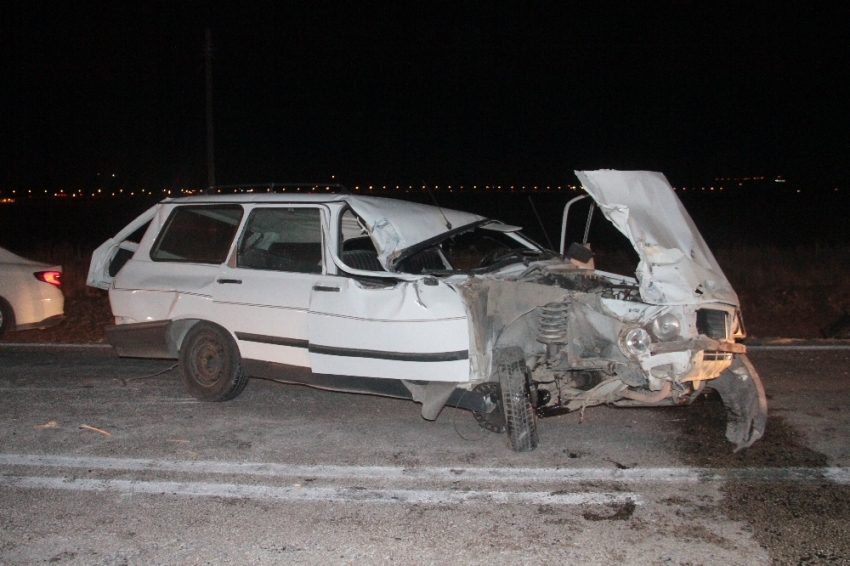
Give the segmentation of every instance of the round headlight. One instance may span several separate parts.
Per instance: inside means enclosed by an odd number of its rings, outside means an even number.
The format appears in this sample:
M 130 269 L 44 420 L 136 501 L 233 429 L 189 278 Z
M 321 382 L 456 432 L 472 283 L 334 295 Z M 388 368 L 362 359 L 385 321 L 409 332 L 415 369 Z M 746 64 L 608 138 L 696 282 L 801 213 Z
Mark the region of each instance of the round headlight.
M 673 313 L 667 313 L 660 316 L 653 321 L 651 325 L 652 334 L 662 341 L 669 341 L 678 337 L 681 329 L 681 324 L 678 318 Z
M 643 328 L 631 328 L 621 335 L 620 345 L 624 353 L 629 357 L 635 357 L 646 353 L 649 351 L 651 340 L 649 333 Z

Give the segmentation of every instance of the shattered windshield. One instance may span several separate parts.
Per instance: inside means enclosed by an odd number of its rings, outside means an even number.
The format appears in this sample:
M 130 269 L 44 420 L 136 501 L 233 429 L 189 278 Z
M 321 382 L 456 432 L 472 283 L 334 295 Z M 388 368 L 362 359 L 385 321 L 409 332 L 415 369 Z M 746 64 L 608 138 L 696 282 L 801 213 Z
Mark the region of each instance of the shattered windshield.
M 398 272 L 417 274 L 421 273 L 444 274 L 460 272 L 484 272 L 497 270 L 507 265 L 557 257 L 556 253 L 543 247 L 521 234 L 520 228 L 492 221 L 486 221 L 446 235 L 422 249 L 417 250 L 397 263 Z

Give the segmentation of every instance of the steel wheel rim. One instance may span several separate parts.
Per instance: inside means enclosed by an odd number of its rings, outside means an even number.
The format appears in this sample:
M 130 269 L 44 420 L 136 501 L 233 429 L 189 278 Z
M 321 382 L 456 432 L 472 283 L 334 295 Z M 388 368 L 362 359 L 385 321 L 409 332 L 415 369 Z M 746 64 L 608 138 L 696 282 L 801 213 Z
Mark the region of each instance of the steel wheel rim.
M 221 379 L 223 370 L 225 363 L 225 357 L 224 348 L 216 340 L 210 339 L 206 339 L 196 346 L 192 359 L 193 373 L 197 382 L 204 386 L 209 386 L 213 385 Z

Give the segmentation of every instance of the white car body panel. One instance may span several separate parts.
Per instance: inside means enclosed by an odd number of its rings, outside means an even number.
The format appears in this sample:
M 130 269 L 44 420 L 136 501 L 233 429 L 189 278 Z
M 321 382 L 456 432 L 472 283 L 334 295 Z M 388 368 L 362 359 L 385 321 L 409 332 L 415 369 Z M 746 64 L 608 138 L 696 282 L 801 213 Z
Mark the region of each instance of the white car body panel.
M 401 282 L 391 288 L 364 288 L 354 279 L 339 277 L 333 281 L 335 291 L 314 291 L 309 316 L 311 354 L 310 359 L 314 371 L 324 373 L 436 381 L 466 382 L 470 379 L 468 356 L 469 328 L 463 304 L 455 290 L 445 284 L 425 285 L 420 282 Z M 328 355 L 327 350 L 349 351 L 350 355 Z M 460 359 L 437 361 L 447 357 L 455 357 Z M 391 357 L 408 358 L 404 360 L 387 358 Z
M 212 320 L 227 328 L 237 336 L 252 335 L 275 337 L 285 340 L 308 342 L 308 311 L 313 286 L 321 282 L 324 276 L 320 274 L 286 273 L 285 289 L 281 284 L 281 274 L 277 272 L 232 268 L 223 265 L 218 280 L 240 280 L 241 284 L 217 284 L 215 289 Z M 298 366 L 309 366 L 309 358 L 305 347 L 295 347 L 278 344 L 273 345 L 240 338 L 237 343 L 242 357 Z
M 201 316 L 206 318 L 209 314 L 216 278 L 219 273 L 219 266 L 202 264 L 155 262 L 146 257 L 129 261 L 117 275 L 109 292 L 114 316 L 128 318 L 124 323 L 150 321 Z
M 236 267 L 235 246 L 253 207 L 253 203 L 247 206 L 234 243 L 231 247 L 228 263 L 221 265 L 213 291 L 213 315 L 211 319 L 231 331 L 237 338 L 241 357 L 288 365 L 309 367 L 310 363 L 306 347 L 309 332 L 307 316 L 313 287 L 323 281 L 326 276 L 320 273 L 304 273 L 269 271 Z M 327 228 L 329 212 L 326 207 L 319 207 L 322 230 Z M 259 337 L 276 338 L 278 343 L 273 344 L 258 341 Z M 318 208 L 304 205 L 293 208 Z M 298 345 L 285 345 L 286 341 Z
M 54 285 L 37 280 L 33 274 L 40 271 L 63 271 L 61 266 L 42 263 L 23 258 L 0 247 L 0 296 L 7 301 L 13 310 L 16 328 L 23 327 L 35 328 L 52 317 L 62 317 L 64 310 L 64 297 L 60 289 Z
M 694 304 L 720 302 L 738 306 L 738 298 L 704 240 L 663 174 L 645 171 L 628 171 L 600 170 L 575 172 L 604 215 L 631 241 L 641 260 L 636 274 L 640 284 L 641 296 L 645 302 L 656 304 Z

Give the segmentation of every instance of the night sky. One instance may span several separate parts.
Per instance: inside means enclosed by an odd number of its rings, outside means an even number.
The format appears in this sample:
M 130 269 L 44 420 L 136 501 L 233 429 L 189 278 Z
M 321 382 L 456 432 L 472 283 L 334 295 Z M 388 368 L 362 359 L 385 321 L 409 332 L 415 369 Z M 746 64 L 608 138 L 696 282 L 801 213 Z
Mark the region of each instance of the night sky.
M 204 186 L 206 182 L 204 29 L 211 29 L 214 48 L 215 157 L 218 184 L 267 181 L 340 181 L 346 184 L 573 184 L 573 169 L 604 168 L 663 170 L 674 184 L 699 182 L 719 176 L 779 175 L 825 187 L 850 185 L 850 8 L 823 2 L 696 3 L 687 1 L 616 4 L 592 2 L 399 2 L 284 2 L 278 3 L 190 2 L 11 2 L 2 7 L 2 171 L 0 189 L 91 189 L 113 174 L 112 186 L 154 189 Z

